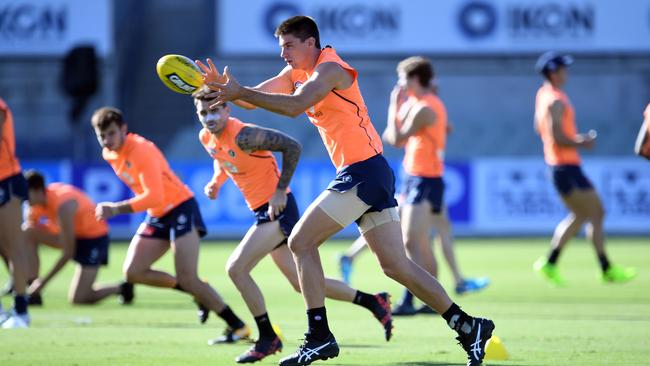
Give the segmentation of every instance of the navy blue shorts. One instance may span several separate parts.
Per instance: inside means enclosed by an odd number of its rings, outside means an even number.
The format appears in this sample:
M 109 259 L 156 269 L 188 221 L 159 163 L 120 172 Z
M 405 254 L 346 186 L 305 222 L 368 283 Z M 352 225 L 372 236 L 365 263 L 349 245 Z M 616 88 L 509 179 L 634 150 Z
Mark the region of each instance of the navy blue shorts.
M 432 213 L 439 214 L 442 212 L 445 185 L 442 177 L 428 177 L 412 176 L 408 175 L 402 185 L 401 193 L 404 198 L 404 203 L 414 205 L 421 203 L 425 199 L 429 201 Z
M 143 237 L 170 240 L 174 240 L 188 233 L 195 227 L 200 237 L 204 237 L 207 233 L 206 227 L 203 220 L 196 200 L 192 197 L 177 206 L 161 217 L 153 217 L 147 214 L 143 222 L 138 229 L 137 234 Z
M 0 207 L 4 206 L 8 202 L 11 200 L 11 197 L 15 196 L 21 199 L 22 202 L 28 200 L 28 189 L 27 182 L 25 178 L 22 173 L 18 173 L 18 174 L 8 177 L 0 181 Z
M 583 190 L 589 190 L 593 189 L 593 186 L 587 177 L 583 173 L 581 167 L 577 165 L 560 165 L 556 166 L 551 166 L 552 177 L 554 186 L 560 194 L 564 196 L 570 194 L 574 189 Z
M 283 234 L 288 238 L 293 228 L 300 218 L 300 213 L 295 198 L 290 191 L 287 195 L 287 203 L 285 208 L 276 220 L 279 220 L 280 228 Z M 268 214 L 268 203 L 267 203 L 252 211 L 256 220 L 256 226 L 264 223 L 271 222 L 271 220 Z
M 357 196 L 365 203 L 372 207 L 366 212 L 378 212 L 388 208 L 397 206 L 397 202 L 394 197 L 395 193 L 395 175 L 385 159 L 380 153 L 368 159 L 349 165 L 338 171 L 334 180 L 328 185 L 327 189 L 330 190 L 343 193 L 357 186 Z
M 107 265 L 108 263 L 109 246 L 110 240 L 108 234 L 97 238 L 86 239 L 76 238 L 76 250 L 73 259 L 82 266 L 92 266 Z

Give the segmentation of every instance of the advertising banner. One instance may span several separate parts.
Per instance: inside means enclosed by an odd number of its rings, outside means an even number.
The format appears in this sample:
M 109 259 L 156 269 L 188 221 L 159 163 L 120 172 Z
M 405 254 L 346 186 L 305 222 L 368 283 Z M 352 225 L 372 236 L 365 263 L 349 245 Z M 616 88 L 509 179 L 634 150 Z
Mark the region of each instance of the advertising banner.
M 75 0 L 0 0 L 0 55 L 29 56 L 33 55 L 42 56 L 60 56 L 76 45 L 85 44 L 94 45 L 99 55 L 107 55 L 112 47 L 112 2 L 108 0 L 79 1 Z
M 275 29 L 282 20 L 294 15 L 308 15 L 313 17 L 319 25 L 322 46 L 329 44 L 343 54 L 402 54 L 443 53 L 447 54 L 538 53 L 551 49 L 576 53 L 603 52 L 650 53 L 650 0 L 627 0 L 622 2 L 593 0 L 560 1 L 556 0 L 467 0 L 445 1 L 414 0 L 410 1 L 386 0 L 309 0 L 299 1 L 277 0 L 261 0 L 247 3 L 245 7 L 237 0 L 220 0 L 216 10 L 216 50 L 224 55 L 279 55 L 278 41 L 273 35 Z

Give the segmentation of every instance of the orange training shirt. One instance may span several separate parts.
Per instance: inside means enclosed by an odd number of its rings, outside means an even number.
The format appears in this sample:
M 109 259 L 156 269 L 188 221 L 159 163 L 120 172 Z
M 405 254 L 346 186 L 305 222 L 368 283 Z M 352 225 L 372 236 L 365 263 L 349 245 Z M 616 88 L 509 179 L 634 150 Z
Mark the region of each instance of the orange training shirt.
M 542 140 L 544 147 L 544 155 L 546 163 L 552 166 L 559 165 L 580 165 L 580 158 L 576 147 L 571 147 L 561 146 L 556 143 L 553 137 L 551 127 L 551 116 L 550 107 L 558 99 L 564 106 L 564 110 L 561 123 L 563 133 L 572 140 L 576 137 L 577 131 L 575 120 L 575 113 L 567 95 L 562 90 L 555 88 L 550 83 L 545 83 L 538 91 L 536 96 L 535 123 L 536 129 Z
M 42 217 L 47 219 L 46 227 L 55 233 L 60 232 L 60 227 L 58 221 L 58 211 L 61 205 L 71 200 L 76 201 L 78 206 L 74 218 L 74 227 L 75 237 L 85 239 L 97 238 L 108 234 L 108 226 L 104 220 L 98 221 L 95 217 L 95 203 L 82 191 L 71 185 L 60 183 L 51 183 L 45 189 L 45 204 L 30 206 L 29 208 L 28 223 L 37 224 Z
M 217 137 L 205 129 L 200 130 L 199 137 L 201 143 L 212 158 L 218 161 L 222 172 L 232 179 L 242 193 L 249 208 L 255 210 L 268 202 L 276 189 L 280 174 L 276 160 L 271 151 L 265 150 L 255 151 L 248 153 L 240 149 L 236 142 L 236 138 L 243 127 L 255 125 L 246 124 L 235 118 L 230 117 L 221 133 Z
M 327 47 L 322 50 L 314 68 L 320 64 L 327 62 L 335 62 L 354 77 L 352 85 L 345 90 L 331 90 L 325 98 L 311 107 L 305 112 L 312 123 L 317 127 L 332 162 L 338 171 L 344 167 L 370 158 L 383 152 L 383 148 L 381 140 L 370 120 L 366 106 L 358 86 L 357 72 L 339 57 L 334 49 Z M 292 70 L 291 77 L 295 90 L 309 79 L 314 70 L 307 72 L 301 70 Z
M 152 142 L 136 134 L 129 133 L 122 147 L 117 151 L 111 151 L 106 148 L 103 149 L 103 158 L 111 165 L 117 176 L 137 195 L 129 200 L 131 206 L 134 212 L 138 212 L 146 210 L 148 214 L 154 217 L 161 217 L 181 203 L 193 197 L 191 190 L 181 182 L 179 178 L 174 174 L 162 153 Z
M 431 109 L 436 114 L 436 119 L 434 123 L 421 129 L 407 139 L 403 164 L 405 170 L 409 175 L 425 177 L 441 177 L 444 172 L 444 154 L 446 142 L 447 131 L 447 112 L 441 100 L 435 94 L 429 93 L 419 97 L 411 96 L 404 105 L 408 106 L 414 103 L 423 105 Z
M 3 180 L 9 177 L 20 173 L 21 169 L 19 162 L 15 154 L 15 140 L 13 116 L 11 111 L 3 99 L 0 97 L 0 110 L 4 111 L 5 115 L 5 120 L 2 126 L 2 139 L 0 143 L 0 180 Z

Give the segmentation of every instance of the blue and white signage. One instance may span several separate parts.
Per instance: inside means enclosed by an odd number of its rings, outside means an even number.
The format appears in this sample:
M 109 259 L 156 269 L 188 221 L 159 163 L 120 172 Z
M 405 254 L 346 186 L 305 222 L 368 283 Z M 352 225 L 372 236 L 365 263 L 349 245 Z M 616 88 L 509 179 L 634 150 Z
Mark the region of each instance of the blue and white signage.
M 407 54 L 440 53 L 461 54 L 542 52 L 551 49 L 574 52 L 650 52 L 650 0 L 603 1 L 597 0 L 466 0 L 444 1 L 413 0 L 409 1 L 387 0 L 259 0 L 242 5 L 240 0 L 222 0 L 218 2 L 216 18 L 217 51 L 225 55 L 270 55 L 279 53 L 278 42 L 273 36 L 274 30 L 281 21 L 293 15 L 308 15 L 314 18 L 319 26 L 322 45 L 330 44 L 343 54 Z
M 19 56 L 42 55 L 57 56 L 62 55 L 71 48 L 80 44 L 94 45 L 100 55 L 107 55 L 112 49 L 112 2 L 108 0 L 79 1 L 75 0 L 0 0 L 0 55 L 14 55 Z

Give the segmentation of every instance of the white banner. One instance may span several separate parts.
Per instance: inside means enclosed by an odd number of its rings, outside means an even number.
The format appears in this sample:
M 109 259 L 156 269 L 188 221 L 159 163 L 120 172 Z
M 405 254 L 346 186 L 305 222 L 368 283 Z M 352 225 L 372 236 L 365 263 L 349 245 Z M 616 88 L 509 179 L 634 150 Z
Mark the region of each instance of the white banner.
M 650 52 L 650 0 L 605 1 L 601 0 L 468 0 L 446 1 L 414 0 L 407 1 L 391 0 L 255 0 L 244 4 L 237 0 L 219 0 L 216 12 L 217 50 L 225 55 L 279 54 L 277 41 L 273 36 L 274 28 L 287 17 L 300 14 L 313 16 L 319 25 L 322 46 L 330 44 L 342 53 L 350 54 L 437 53 L 460 53 L 464 54 L 542 52 L 550 49 L 573 52 Z
M 62 55 L 71 48 L 80 44 L 89 44 L 95 46 L 99 55 L 107 55 L 112 49 L 112 7 L 110 0 L 92 0 L 88 1 L 70 0 L 0 0 L 0 55 L 15 55 L 19 56 L 44 55 L 56 56 Z
M 536 234 L 551 233 L 556 225 L 567 213 L 552 183 L 549 169 L 540 158 L 505 158 L 501 159 L 481 159 L 473 161 L 473 189 L 472 212 L 474 216 L 473 227 L 476 233 L 488 234 Z M 605 159 L 586 159 L 583 168 L 583 172 L 595 186 L 603 203 L 606 212 L 605 229 L 613 233 L 636 234 L 650 234 L 650 166 L 646 161 L 636 158 L 617 158 Z

